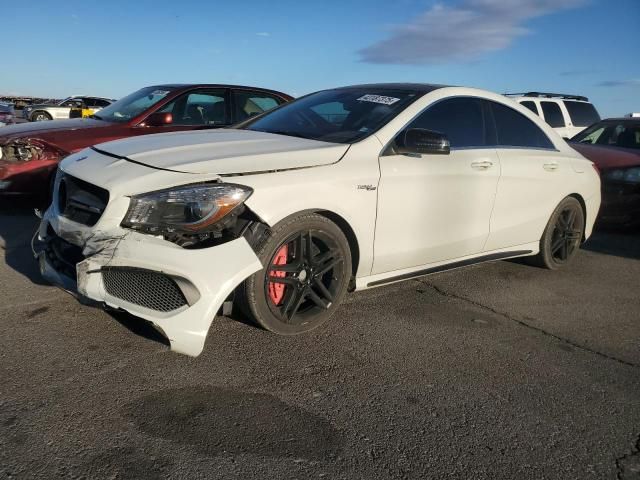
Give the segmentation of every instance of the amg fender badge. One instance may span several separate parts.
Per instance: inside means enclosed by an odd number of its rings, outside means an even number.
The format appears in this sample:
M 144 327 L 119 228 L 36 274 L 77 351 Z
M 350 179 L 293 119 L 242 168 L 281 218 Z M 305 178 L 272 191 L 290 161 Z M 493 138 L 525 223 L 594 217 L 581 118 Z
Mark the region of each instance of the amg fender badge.
M 377 187 L 373 185 L 368 184 L 366 185 L 358 185 L 357 188 L 359 190 L 375 191 L 377 188 Z

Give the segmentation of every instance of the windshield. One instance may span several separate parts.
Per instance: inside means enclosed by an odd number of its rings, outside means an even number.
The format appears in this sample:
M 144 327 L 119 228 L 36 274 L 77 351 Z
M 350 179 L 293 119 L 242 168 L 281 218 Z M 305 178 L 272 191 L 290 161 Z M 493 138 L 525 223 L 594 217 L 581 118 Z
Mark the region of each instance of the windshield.
M 139 115 L 160 101 L 175 89 L 167 87 L 146 87 L 131 94 L 100 110 L 98 114 L 93 115 L 94 118 L 111 122 L 124 123 Z
M 572 141 L 590 144 L 619 147 L 623 148 L 640 149 L 640 122 L 630 122 L 625 121 L 621 122 L 604 122 L 598 123 L 584 130 L 572 138 Z
M 413 91 L 363 87 L 339 89 L 317 92 L 285 105 L 238 127 L 246 129 L 337 143 L 354 143 L 372 134 L 387 123 L 421 95 Z
M 64 99 L 57 102 L 57 105 L 60 106 L 66 102 L 72 99 L 74 97 L 68 97 Z

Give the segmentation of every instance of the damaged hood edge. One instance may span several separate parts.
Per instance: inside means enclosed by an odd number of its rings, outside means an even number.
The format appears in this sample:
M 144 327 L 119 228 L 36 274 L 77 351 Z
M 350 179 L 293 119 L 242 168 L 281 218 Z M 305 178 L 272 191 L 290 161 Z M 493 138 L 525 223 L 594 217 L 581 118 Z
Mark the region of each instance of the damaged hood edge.
M 101 154 L 159 170 L 191 174 L 214 174 L 222 176 L 230 176 L 292 170 L 328 165 L 338 162 L 350 148 L 349 144 L 331 143 L 288 136 L 247 130 L 222 129 L 167 133 L 130 138 L 101 144 L 92 148 Z

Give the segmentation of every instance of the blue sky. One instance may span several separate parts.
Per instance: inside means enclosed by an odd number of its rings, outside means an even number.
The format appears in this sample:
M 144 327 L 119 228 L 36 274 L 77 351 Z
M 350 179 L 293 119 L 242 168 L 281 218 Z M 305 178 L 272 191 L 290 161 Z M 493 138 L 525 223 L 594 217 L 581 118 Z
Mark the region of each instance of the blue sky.
M 640 0 L 400 0 L 250 1 L 234 2 L 206 0 L 161 1 L 87 0 L 0 0 L 3 23 L 2 59 L 11 67 L 0 76 L 0 93 L 61 97 L 73 94 L 92 94 L 117 98 L 148 84 L 180 82 L 231 83 L 264 86 L 297 95 L 328 87 L 367 82 L 403 81 L 467 85 L 500 92 L 535 90 L 588 95 L 604 117 L 640 110 Z

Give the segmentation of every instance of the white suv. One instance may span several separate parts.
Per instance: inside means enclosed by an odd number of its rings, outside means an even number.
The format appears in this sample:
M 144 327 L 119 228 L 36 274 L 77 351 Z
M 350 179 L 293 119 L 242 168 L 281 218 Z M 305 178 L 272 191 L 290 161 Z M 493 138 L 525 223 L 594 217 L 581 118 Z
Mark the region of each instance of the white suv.
M 542 118 L 564 138 L 571 138 L 587 127 L 601 120 L 600 116 L 594 106 L 589 102 L 588 98 L 583 96 L 538 92 L 529 92 L 527 93 L 510 93 L 504 94 L 521 104 Z

